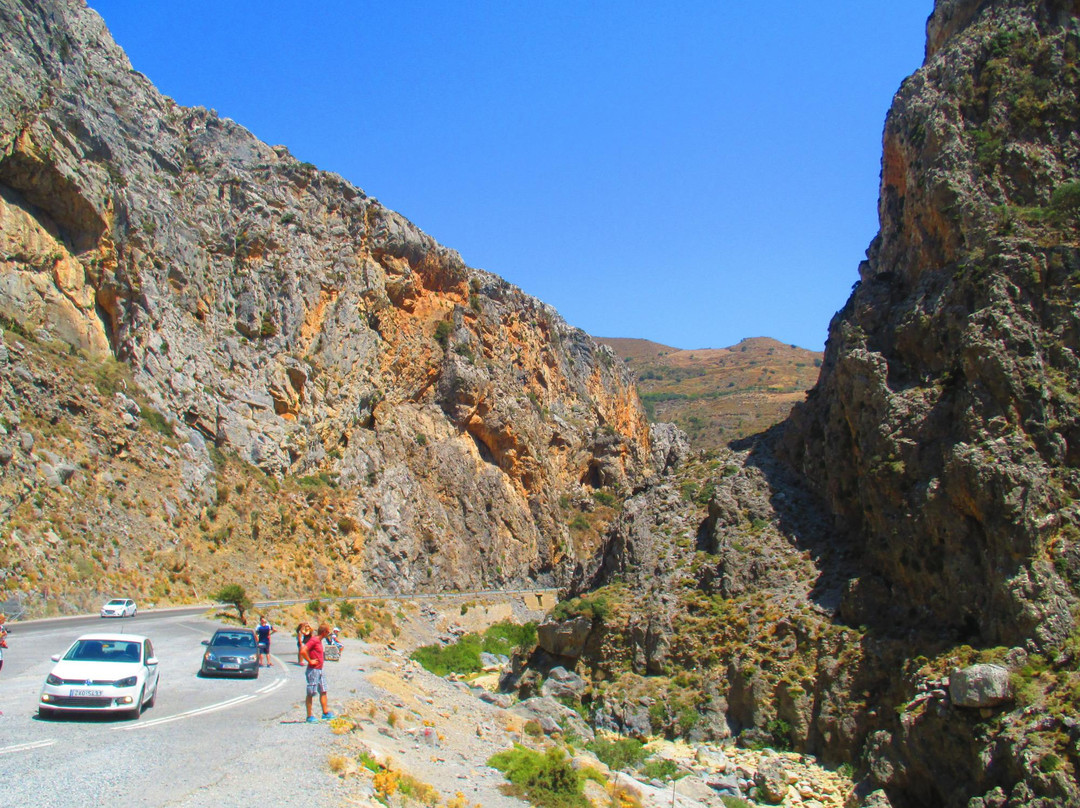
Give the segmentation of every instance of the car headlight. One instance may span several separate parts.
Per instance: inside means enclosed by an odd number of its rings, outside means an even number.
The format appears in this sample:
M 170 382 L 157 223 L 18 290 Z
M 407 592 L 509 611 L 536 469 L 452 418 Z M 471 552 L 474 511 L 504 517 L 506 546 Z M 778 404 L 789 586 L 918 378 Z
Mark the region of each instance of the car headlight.
M 204 661 L 215 661 L 216 659 L 215 655 L 211 652 L 207 652 L 204 656 Z
M 56 686 L 63 684 L 63 680 L 59 677 L 54 674 L 50 673 L 46 679 L 46 684 Z
M 251 654 L 244 657 L 244 661 L 247 662 L 251 662 L 256 661 L 257 657 L 257 655 L 255 654 Z
M 114 682 L 114 686 L 119 688 L 132 687 L 136 685 L 137 681 L 137 676 L 131 676 Z

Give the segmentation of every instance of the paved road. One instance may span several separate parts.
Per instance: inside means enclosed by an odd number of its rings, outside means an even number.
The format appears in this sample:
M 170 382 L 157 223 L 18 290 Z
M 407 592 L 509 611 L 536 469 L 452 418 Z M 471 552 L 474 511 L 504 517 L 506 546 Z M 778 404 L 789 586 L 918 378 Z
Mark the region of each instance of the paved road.
M 287 662 L 294 647 L 287 637 L 272 649 L 283 655 L 256 680 L 204 679 L 197 677 L 203 646 L 218 624 L 204 617 L 205 608 L 142 613 L 129 619 L 72 618 L 17 623 L 13 627 L 0 676 L 0 790 L 8 805 L 31 805 L 40 808 L 73 808 L 90 805 L 151 806 L 309 805 L 331 789 L 333 778 L 326 773 L 326 748 L 332 737 L 325 725 L 297 724 L 303 717 L 303 678 L 301 669 Z M 36 714 L 37 695 L 52 664 L 50 655 L 64 652 L 75 636 L 95 630 L 121 630 L 150 636 L 160 663 L 160 688 L 156 703 L 138 721 L 102 716 L 68 716 L 55 720 L 40 720 Z M 309 790 L 303 795 L 297 787 L 302 781 Z

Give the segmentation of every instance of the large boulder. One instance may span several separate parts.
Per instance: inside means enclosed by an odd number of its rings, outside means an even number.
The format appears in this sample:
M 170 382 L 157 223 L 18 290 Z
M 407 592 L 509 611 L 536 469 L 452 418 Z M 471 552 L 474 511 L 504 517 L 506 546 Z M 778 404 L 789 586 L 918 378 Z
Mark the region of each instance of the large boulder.
M 770 755 L 761 759 L 753 779 L 762 800 L 769 804 L 781 804 L 788 793 L 788 775 L 779 756 Z
M 568 671 L 562 667 L 555 667 L 549 673 L 541 688 L 541 695 L 556 698 L 562 698 L 579 699 L 584 693 L 587 686 L 586 682 L 579 674 Z
M 580 656 L 592 627 L 592 620 L 586 617 L 581 616 L 568 620 L 553 620 L 545 622 L 538 627 L 538 645 L 553 656 L 576 658 Z
M 538 722 L 545 734 L 550 735 L 559 732 L 572 732 L 587 742 L 593 740 L 594 733 L 577 712 L 548 697 L 534 697 L 520 702 L 512 707 L 511 711 L 527 720 L 534 720 Z
M 949 680 L 949 693 L 952 703 L 957 707 L 978 708 L 994 707 L 1012 701 L 1013 695 L 1008 669 L 1000 665 L 988 664 L 979 664 L 954 671 Z

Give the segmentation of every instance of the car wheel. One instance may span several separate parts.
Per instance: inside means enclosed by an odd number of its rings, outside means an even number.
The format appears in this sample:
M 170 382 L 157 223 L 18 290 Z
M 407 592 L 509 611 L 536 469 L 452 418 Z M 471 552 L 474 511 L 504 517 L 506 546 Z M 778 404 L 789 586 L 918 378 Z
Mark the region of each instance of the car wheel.
M 135 707 L 128 712 L 132 720 L 136 720 L 141 716 L 143 707 L 143 701 L 145 694 L 145 685 L 140 691 Z
M 153 707 L 156 701 L 156 697 L 158 690 L 159 683 L 156 683 L 153 691 L 150 698 L 147 702 L 145 706 L 148 708 Z
M 54 710 L 50 708 L 39 706 L 38 709 L 38 718 L 45 720 L 50 720 L 55 718 L 56 714 Z

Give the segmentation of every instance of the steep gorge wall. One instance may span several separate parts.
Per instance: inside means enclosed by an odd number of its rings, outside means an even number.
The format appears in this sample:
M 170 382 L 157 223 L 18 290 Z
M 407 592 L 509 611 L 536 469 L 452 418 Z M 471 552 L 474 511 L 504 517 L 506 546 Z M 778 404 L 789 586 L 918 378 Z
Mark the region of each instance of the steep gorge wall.
M 1074 2 L 941 1 L 928 22 L 927 62 L 899 90 L 885 126 L 880 202 L 881 231 L 870 247 L 853 295 L 831 324 L 821 379 L 805 404 L 795 409 L 787 431 L 787 454 L 826 501 L 862 558 L 862 574 L 851 582 L 842 611 L 851 623 L 933 631 L 978 645 L 1025 645 L 1051 649 L 1071 632 L 1080 570 L 1077 498 L 1080 493 L 1080 321 L 1076 304 L 1080 298 L 1080 97 L 1080 5 Z
M 284 147 L 264 145 L 241 127 L 204 109 L 180 108 L 132 68 L 96 14 L 73 0 L 3 0 L 0 13 L 4 42 L 0 78 L 0 315 L 43 340 L 61 340 L 93 361 L 112 356 L 127 364 L 153 407 L 173 420 L 178 435 L 193 432 L 276 477 L 323 475 L 349 494 L 347 510 L 365 536 L 366 570 L 356 585 L 395 589 L 487 586 L 535 579 L 564 583 L 596 555 L 599 534 L 568 530 L 569 517 L 597 489 L 623 490 L 647 473 L 650 432 L 629 377 L 610 352 L 564 322 L 555 311 L 491 274 L 468 268 L 459 257 L 346 181 L 293 158 Z

